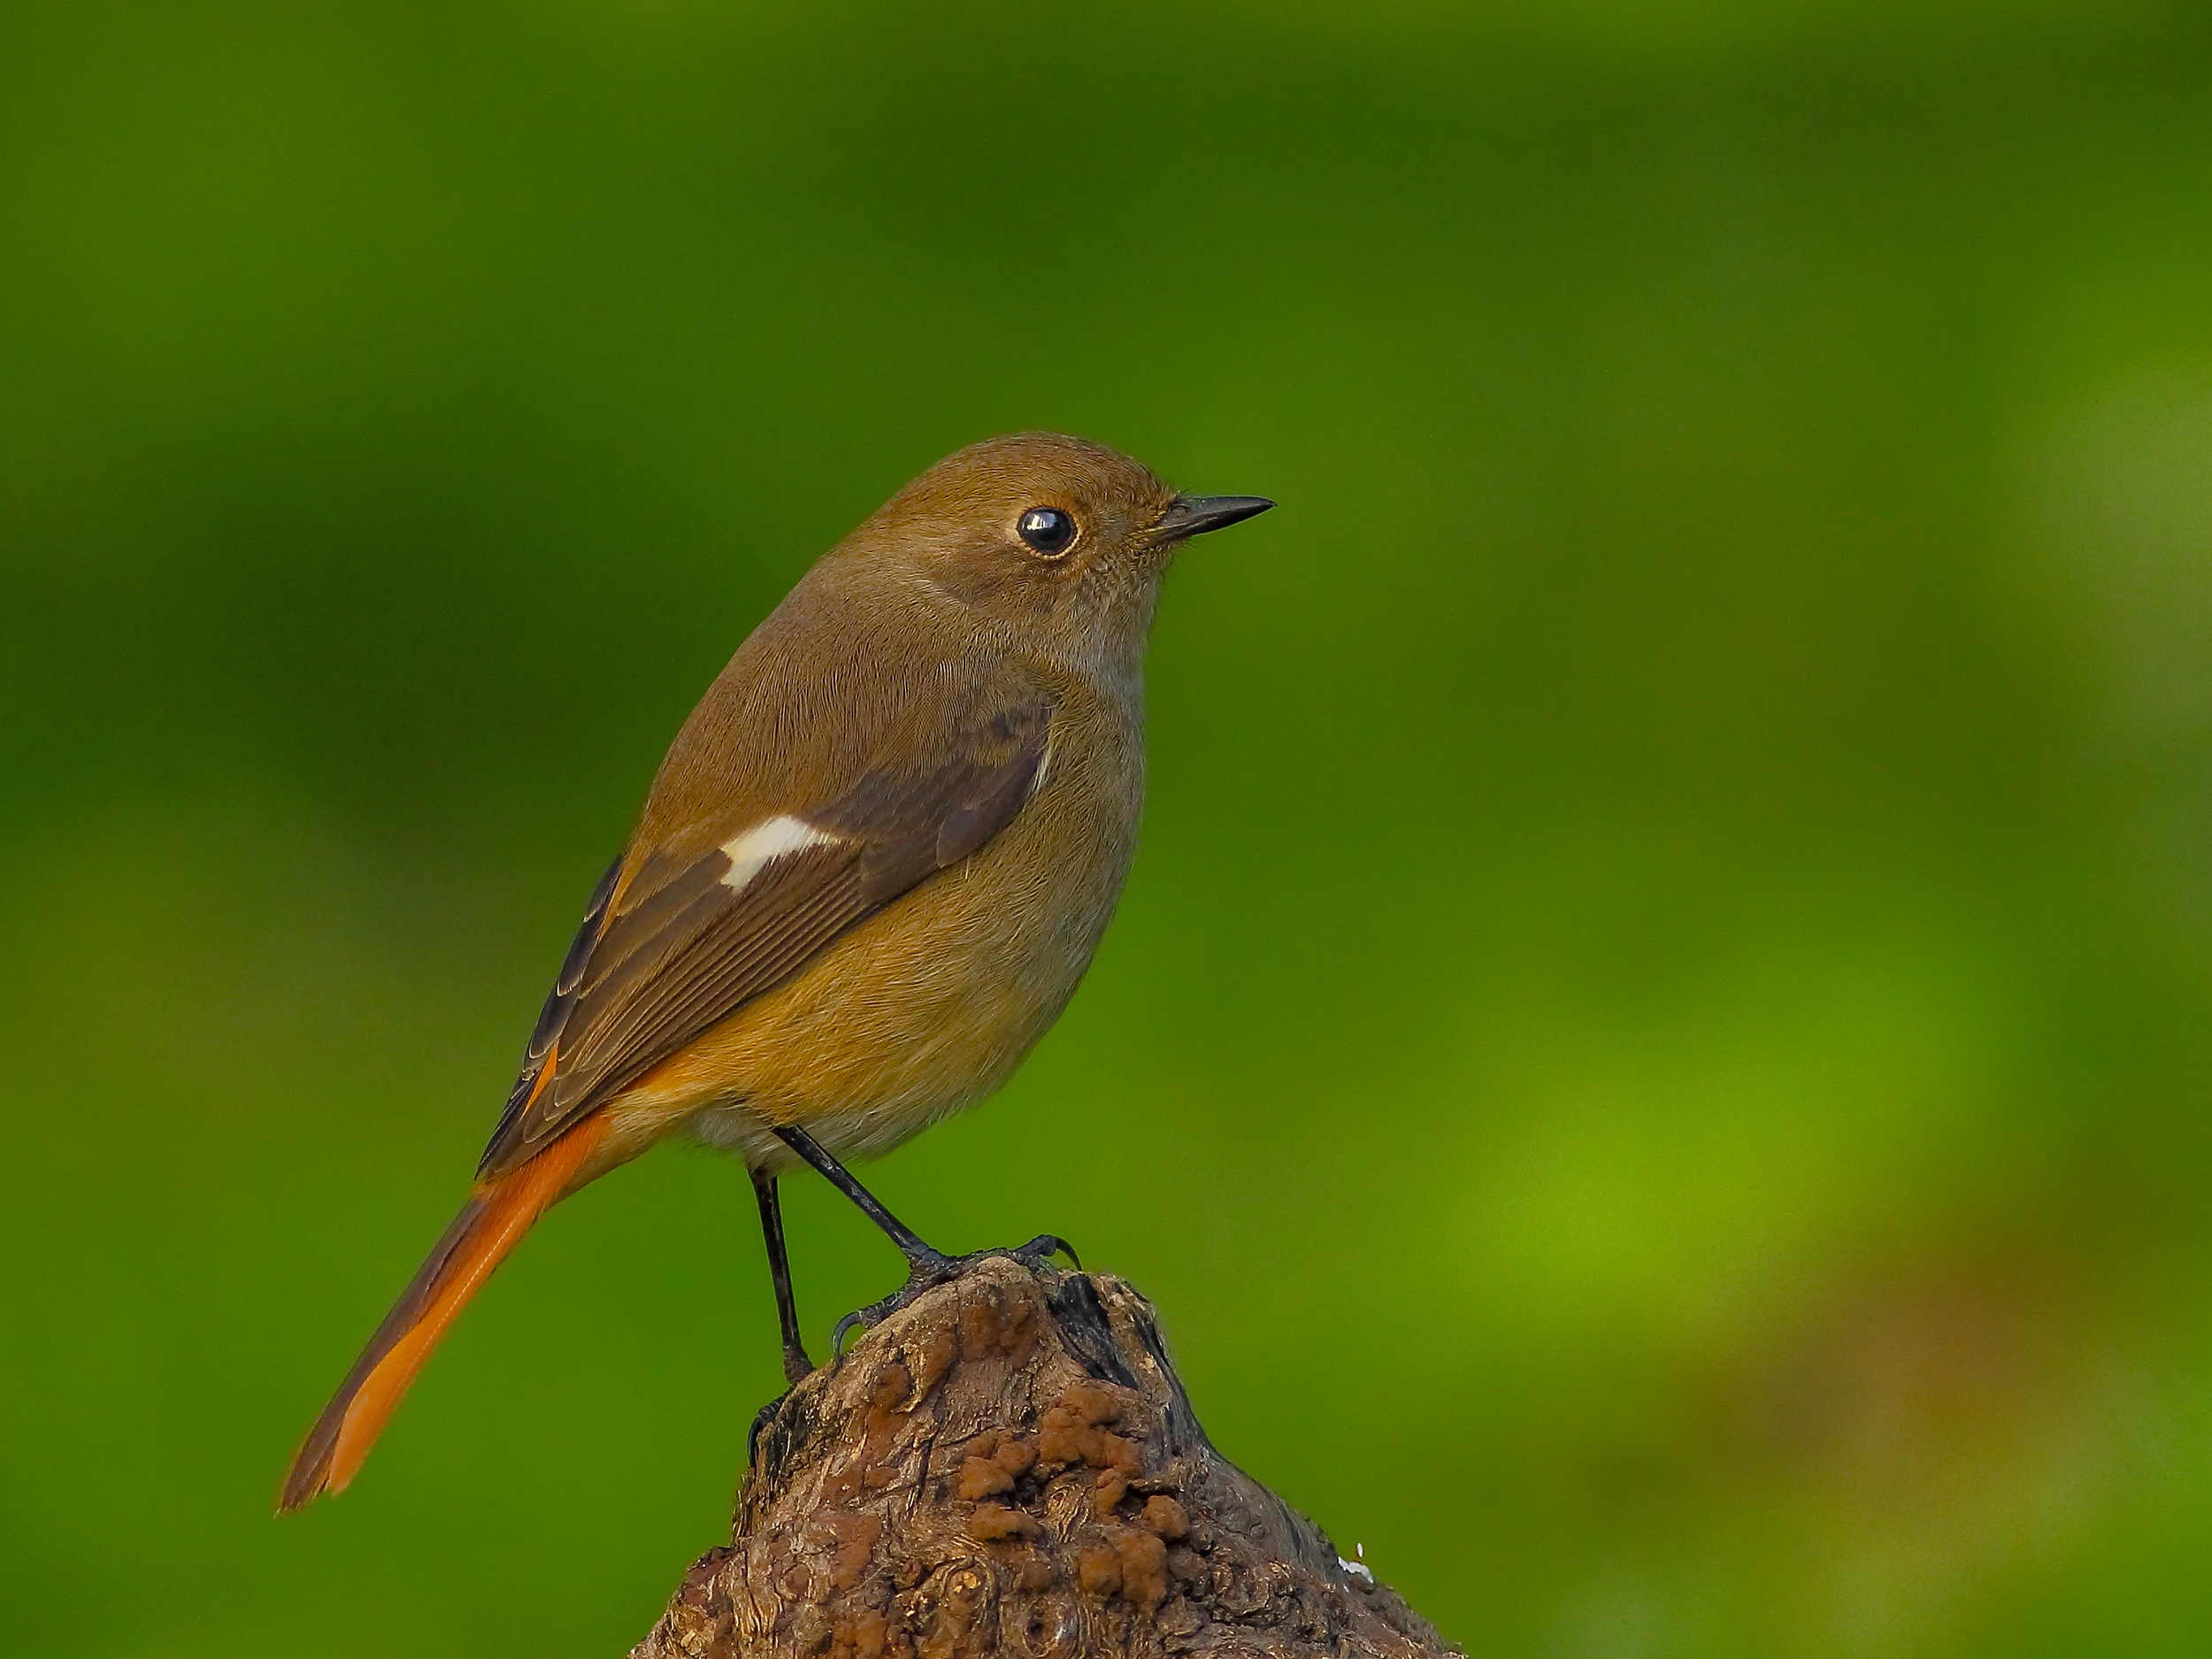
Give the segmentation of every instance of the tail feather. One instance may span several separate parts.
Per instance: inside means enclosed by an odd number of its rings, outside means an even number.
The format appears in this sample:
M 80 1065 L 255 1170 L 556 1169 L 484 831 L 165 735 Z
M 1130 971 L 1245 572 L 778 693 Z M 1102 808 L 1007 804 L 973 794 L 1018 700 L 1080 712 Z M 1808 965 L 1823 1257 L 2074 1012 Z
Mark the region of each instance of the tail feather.
M 279 1513 L 296 1510 L 321 1493 L 341 1493 L 351 1480 L 428 1356 L 460 1310 L 542 1213 L 559 1198 L 603 1133 L 604 1119 L 590 1118 L 526 1163 L 479 1187 L 438 1240 L 304 1439 L 286 1476 L 278 1502 Z

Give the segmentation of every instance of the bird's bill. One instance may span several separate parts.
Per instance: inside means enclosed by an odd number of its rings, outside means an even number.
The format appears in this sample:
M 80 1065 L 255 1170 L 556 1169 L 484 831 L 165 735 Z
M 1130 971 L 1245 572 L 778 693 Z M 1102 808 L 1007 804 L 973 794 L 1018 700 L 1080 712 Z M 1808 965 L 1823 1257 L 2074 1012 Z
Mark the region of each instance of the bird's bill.
M 1255 496 L 1179 496 L 1153 525 L 1151 534 L 1160 543 L 1176 542 L 1238 523 L 1268 511 L 1275 504 L 1271 499 Z

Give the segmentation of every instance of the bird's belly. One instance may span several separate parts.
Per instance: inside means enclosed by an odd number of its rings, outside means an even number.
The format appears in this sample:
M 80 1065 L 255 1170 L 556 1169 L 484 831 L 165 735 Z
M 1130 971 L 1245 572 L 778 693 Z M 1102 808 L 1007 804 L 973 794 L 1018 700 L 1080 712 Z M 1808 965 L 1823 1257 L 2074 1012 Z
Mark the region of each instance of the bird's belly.
M 793 1159 L 769 1125 L 800 1124 L 841 1156 L 874 1156 L 990 1093 L 1005 1081 L 1067 1004 L 1104 930 L 1127 866 L 1131 837 L 1110 835 L 1091 842 L 1080 870 L 1053 869 L 1044 855 L 1051 842 L 1018 823 L 965 866 L 949 871 L 838 940 L 788 983 L 756 1000 L 641 1079 L 610 1107 L 624 1140 L 652 1141 L 677 1127 L 741 1154 L 754 1168 L 783 1168 Z

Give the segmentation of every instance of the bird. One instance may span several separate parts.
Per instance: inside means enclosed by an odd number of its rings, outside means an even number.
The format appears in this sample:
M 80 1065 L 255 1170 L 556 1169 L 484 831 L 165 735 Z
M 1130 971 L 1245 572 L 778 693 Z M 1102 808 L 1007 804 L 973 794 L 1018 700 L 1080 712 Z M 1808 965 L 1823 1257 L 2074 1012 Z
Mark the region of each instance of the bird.
M 968 446 L 920 473 L 818 561 L 744 641 L 678 731 L 624 849 L 598 885 L 544 1005 L 468 1196 L 300 1444 L 279 1492 L 280 1513 L 347 1487 L 455 1316 L 549 1208 L 664 1140 L 684 1136 L 735 1154 L 749 1170 L 757 1201 L 789 1383 L 809 1375 L 783 1233 L 777 1182 L 802 1164 L 826 1177 L 887 1235 L 909 1263 L 902 1287 L 841 1323 L 831 1344 L 992 1253 L 1039 1261 L 1068 1247 L 1048 1233 L 1011 1250 L 952 1257 L 930 1247 L 852 1177 L 846 1162 L 879 1156 L 999 1088 L 1063 1012 L 1102 939 L 1132 864 L 1145 788 L 1143 658 L 1163 576 L 1183 542 L 1270 510 L 1266 497 L 1184 495 L 1114 449 L 1062 434 L 1023 433 Z

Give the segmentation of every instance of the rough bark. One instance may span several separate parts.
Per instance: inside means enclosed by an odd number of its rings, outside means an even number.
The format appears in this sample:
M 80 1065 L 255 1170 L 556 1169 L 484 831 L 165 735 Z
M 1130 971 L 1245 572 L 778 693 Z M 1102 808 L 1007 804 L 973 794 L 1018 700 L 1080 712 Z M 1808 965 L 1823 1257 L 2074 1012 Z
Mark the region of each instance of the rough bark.
M 1121 1279 L 989 1259 L 892 1317 L 763 1414 L 730 1544 L 700 1558 L 632 1659 L 956 1659 L 1004 1655 L 1045 1659 L 1174 1655 L 1407 1659 L 1455 1652 L 1394 1592 L 1344 1562 L 1320 1530 L 1211 1447 L 1167 1357 L 1151 1307 Z

